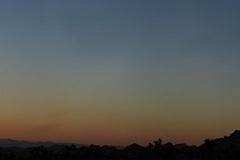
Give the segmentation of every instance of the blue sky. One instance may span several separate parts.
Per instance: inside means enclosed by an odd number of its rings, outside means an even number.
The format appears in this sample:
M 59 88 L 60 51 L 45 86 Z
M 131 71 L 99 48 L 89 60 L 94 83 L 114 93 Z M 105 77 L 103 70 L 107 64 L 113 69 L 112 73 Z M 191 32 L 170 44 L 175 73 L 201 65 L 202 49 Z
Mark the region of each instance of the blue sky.
M 239 126 L 238 121 L 239 106 L 240 58 L 239 50 L 240 33 L 239 8 L 240 2 L 236 0 L 229 1 L 225 0 L 190 0 L 177 1 L 141 0 L 123 1 L 103 0 L 76 0 L 66 1 L 62 0 L 22 1 L 0 1 L 0 75 L 1 99 L 0 108 L 10 116 L 1 125 L 11 123 L 1 136 L 10 136 L 18 138 L 45 139 L 52 139 L 58 141 L 69 140 L 90 143 L 90 139 L 97 143 L 104 143 L 104 136 L 92 134 L 92 137 L 78 138 L 65 131 L 71 123 L 69 130 L 78 135 L 84 127 L 88 135 L 94 132 L 92 128 L 100 121 L 103 125 L 98 130 L 107 135 L 116 130 L 117 134 L 105 143 L 122 143 L 122 139 L 127 139 L 124 144 L 134 140 L 143 144 L 159 136 L 176 142 L 185 140 L 191 143 L 198 143 L 207 136 L 221 135 L 235 129 Z M 51 130 L 52 135 L 42 137 L 36 133 L 39 124 L 48 126 L 54 122 L 50 117 L 47 121 L 41 119 L 45 113 L 63 114 L 55 110 L 62 110 L 72 115 L 61 119 L 61 129 Z M 22 134 L 27 130 L 33 128 L 36 132 L 30 133 L 27 138 Z M 193 129 L 197 132 L 192 138 L 186 139 L 185 135 L 189 135 Z M 129 117 L 127 122 L 114 118 L 114 116 Z M 64 136 L 58 138 L 54 137 L 54 132 L 61 132 Z M 107 111 L 113 114 L 106 120 L 104 115 Z M 26 129 L 13 129 L 17 125 L 24 125 Z M 83 118 L 80 126 L 76 123 L 83 114 Z M 122 133 L 126 126 L 130 128 L 128 133 Z M 174 139 L 174 132 L 180 132 L 178 137 Z M 20 110 L 32 110 L 21 114 Z M 177 122 L 181 122 L 183 127 L 179 128 Z M 21 121 L 24 117 L 28 118 L 27 122 Z M 46 111 L 42 114 L 38 115 L 38 111 Z M 216 126 L 220 122 L 225 125 Z M 142 129 L 143 133 L 135 132 Z M 40 120 L 35 120 L 33 114 Z M 115 126 L 110 121 L 115 121 Z

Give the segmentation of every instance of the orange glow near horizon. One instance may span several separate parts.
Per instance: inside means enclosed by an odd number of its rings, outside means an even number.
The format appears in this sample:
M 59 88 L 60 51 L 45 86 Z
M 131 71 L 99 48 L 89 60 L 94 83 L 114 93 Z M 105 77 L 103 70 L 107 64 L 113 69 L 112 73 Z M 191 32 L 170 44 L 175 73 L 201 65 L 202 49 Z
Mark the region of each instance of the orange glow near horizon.
M 145 145 L 160 138 L 165 142 L 194 144 L 199 145 L 207 138 L 213 138 L 227 135 L 240 127 L 240 31 L 240 16 L 239 1 L 189 1 L 133 0 L 109 0 L 105 1 L 71 0 L 30 1 L 25 3 L 19 0 L 12 1 L 0 1 L 0 96 L 0 138 L 10 138 L 22 140 L 63 142 L 123 145 L 134 143 Z
M 28 117 L 15 117 L 11 119 L 4 117 L 0 123 L 1 129 L 0 137 L 5 138 L 11 138 L 19 140 L 42 141 L 64 142 L 68 142 L 84 144 L 97 144 L 102 145 L 106 144 L 111 145 L 121 145 L 125 146 L 133 143 L 137 143 L 145 146 L 149 143 L 160 138 L 165 142 L 179 143 L 183 143 L 199 145 L 207 138 L 213 138 L 229 134 L 232 131 L 225 130 L 221 127 L 217 132 L 209 129 L 211 128 L 200 127 L 200 124 L 196 124 L 196 121 L 191 124 L 187 124 L 186 122 L 180 122 L 180 119 L 175 122 L 168 122 L 152 124 L 150 122 L 145 122 L 139 125 L 137 124 L 142 122 L 138 119 L 137 119 L 126 122 L 115 115 L 106 119 L 105 120 L 101 117 L 97 120 L 88 121 L 82 117 L 66 116 L 65 113 L 58 111 L 50 114 L 50 118 L 49 120 L 47 114 L 39 114 L 38 116 Z M 114 121 L 108 121 L 108 119 L 112 119 Z M 170 123 L 167 126 L 166 123 Z M 40 117 L 45 117 L 41 119 Z

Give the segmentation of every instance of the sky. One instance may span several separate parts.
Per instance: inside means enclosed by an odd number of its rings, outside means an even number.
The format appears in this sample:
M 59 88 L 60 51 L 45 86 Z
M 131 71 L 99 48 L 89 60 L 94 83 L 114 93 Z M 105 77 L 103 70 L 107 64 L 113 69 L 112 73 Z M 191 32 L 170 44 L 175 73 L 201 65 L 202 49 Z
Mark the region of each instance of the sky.
M 196 144 L 200 144 L 207 138 L 214 138 L 229 134 L 240 127 L 240 36 L 240 2 L 236 0 L 116 0 L 42 0 L 38 1 L 26 0 L 1 0 L 0 5 L 0 120 L 0 138 L 11 138 L 23 140 L 40 141 L 69 142 L 88 144 L 95 144 L 128 145 L 134 142 L 145 145 L 159 138 L 166 142 Z

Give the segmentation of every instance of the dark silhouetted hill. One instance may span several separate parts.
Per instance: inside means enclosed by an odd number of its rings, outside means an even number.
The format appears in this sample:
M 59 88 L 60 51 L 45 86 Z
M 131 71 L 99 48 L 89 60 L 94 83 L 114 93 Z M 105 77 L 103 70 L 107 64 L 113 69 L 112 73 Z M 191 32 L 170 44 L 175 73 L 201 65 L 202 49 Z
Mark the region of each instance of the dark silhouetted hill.
M 34 142 L 26 141 L 22 141 L 11 139 L 0 139 L 0 147 L 17 147 L 22 148 L 35 147 L 42 146 L 47 147 L 52 146 L 56 144 L 71 145 L 72 145 L 72 143 L 56 143 L 48 141 L 46 142 Z M 75 145 L 78 147 L 86 146 L 87 145 L 77 144 L 73 144 Z
M 135 143 L 120 149 L 114 146 L 106 146 L 108 145 L 101 146 L 90 144 L 92 145 L 86 146 L 81 146 L 61 144 L 57 144 L 50 142 L 40 142 L 35 143 L 33 142 L 9 140 L 10 139 L 0 140 L 0 142 L 7 147 L 0 147 L 0 160 L 240 160 L 240 131 L 236 129 L 232 134 L 220 138 L 212 139 L 206 139 L 202 145 L 198 146 L 190 146 L 184 143 L 178 144 L 173 144 L 169 142 L 165 143 L 160 139 L 149 144 L 145 147 Z M 23 147 L 8 147 L 13 145 L 17 146 L 25 146 Z

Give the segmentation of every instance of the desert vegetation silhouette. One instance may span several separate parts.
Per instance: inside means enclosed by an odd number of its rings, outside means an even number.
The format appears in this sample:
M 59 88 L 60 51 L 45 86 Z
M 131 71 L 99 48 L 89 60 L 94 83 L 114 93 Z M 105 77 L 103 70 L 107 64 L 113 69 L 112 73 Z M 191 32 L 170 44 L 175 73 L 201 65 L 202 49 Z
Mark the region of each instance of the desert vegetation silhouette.
M 78 147 L 75 145 L 64 145 L 56 144 L 46 147 L 47 146 L 29 147 L 25 148 L 17 147 L 0 147 L 0 160 L 240 160 L 240 130 L 237 130 L 228 136 L 225 136 L 221 138 L 211 139 L 206 139 L 202 145 L 198 146 L 190 146 L 186 144 L 173 144 L 169 142 L 165 143 L 159 138 L 159 139 L 150 143 L 146 147 L 134 143 L 130 145 L 123 148 L 118 148 L 114 146 L 109 146 L 105 145 L 103 146 L 93 145 Z

